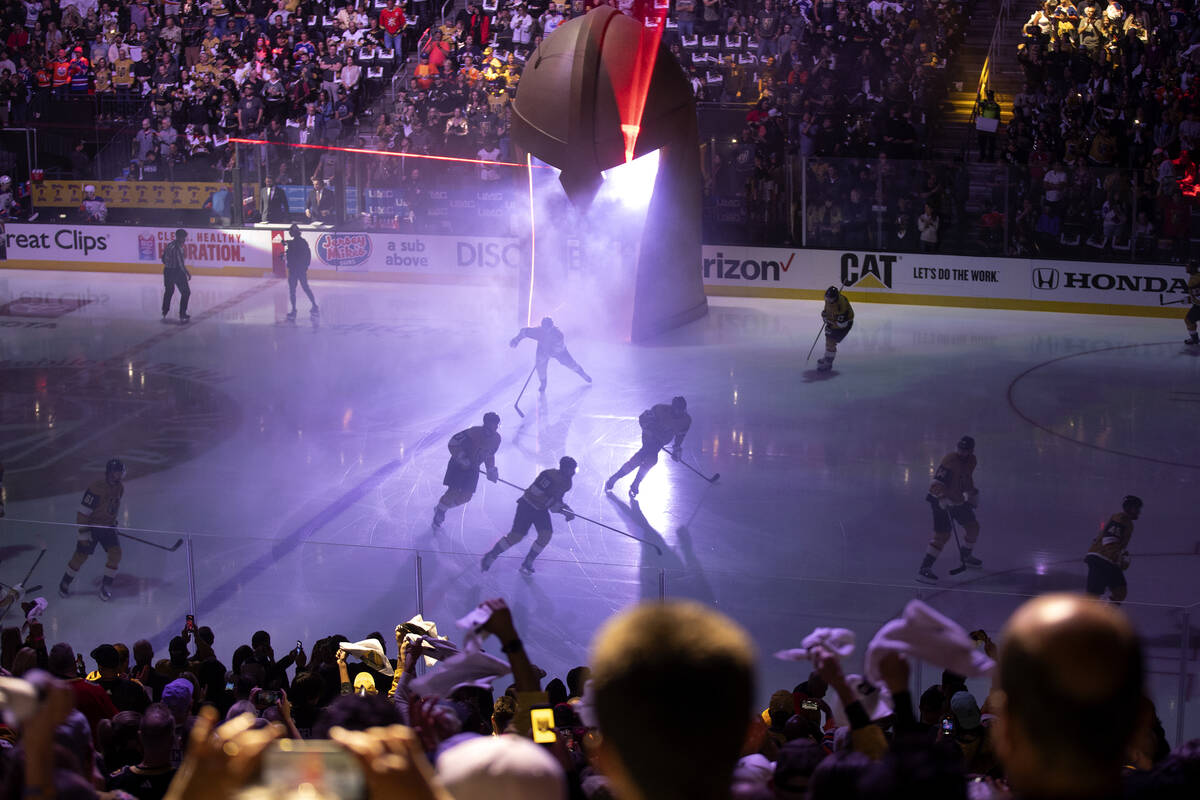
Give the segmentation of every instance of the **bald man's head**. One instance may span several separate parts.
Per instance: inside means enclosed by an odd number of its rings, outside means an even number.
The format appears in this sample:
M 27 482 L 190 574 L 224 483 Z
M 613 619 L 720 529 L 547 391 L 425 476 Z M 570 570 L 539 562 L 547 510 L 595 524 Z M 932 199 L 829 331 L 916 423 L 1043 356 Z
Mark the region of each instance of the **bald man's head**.
M 614 753 L 635 787 L 626 796 L 659 800 L 725 798 L 751 715 L 754 692 L 754 648 L 745 630 L 726 617 L 694 602 L 647 603 L 619 615 L 605 625 L 593 641 L 591 661 L 594 707 L 605 747 Z
M 1143 690 L 1143 665 L 1140 645 L 1131 623 L 1117 608 L 1084 595 L 1054 594 L 1033 599 L 1018 609 L 1005 626 L 999 664 L 999 685 L 1005 696 L 1003 720 L 1007 732 L 1001 750 L 1011 760 L 1034 759 L 1063 771 L 1097 781 L 1117 775 L 1125 752 L 1136 728 Z

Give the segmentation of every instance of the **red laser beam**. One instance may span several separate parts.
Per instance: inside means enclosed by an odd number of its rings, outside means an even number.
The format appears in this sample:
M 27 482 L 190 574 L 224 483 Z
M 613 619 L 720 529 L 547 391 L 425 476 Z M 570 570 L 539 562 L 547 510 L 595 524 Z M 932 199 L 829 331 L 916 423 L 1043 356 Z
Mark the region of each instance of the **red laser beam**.
M 642 0 L 643 10 L 635 18 L 640 20 L 642 24 L 629 85 L 625 87 L 624 96 L 618 98 L 622 120 L 621 126 L 625 141 L 626 163 L 634 161 L 634 154 L 652 75 L 654 70 L 668 10 L 666 3 L 660 5 L 654 0 Z
M 522 169 L 529 168 L 525 163 L 493 161 L 455 157 L 356 148 L 298 143 L 274 142 L 269 141 L 230 137 L 228 141 L 240 144 L 281 146 L 298 148 L 371 155 L 420 159 L 475 164 L 491 166 L 501 166 L 518 167 Z M 532 168 L 551 169 L 555 168 L 542 164 L 533 164 Z

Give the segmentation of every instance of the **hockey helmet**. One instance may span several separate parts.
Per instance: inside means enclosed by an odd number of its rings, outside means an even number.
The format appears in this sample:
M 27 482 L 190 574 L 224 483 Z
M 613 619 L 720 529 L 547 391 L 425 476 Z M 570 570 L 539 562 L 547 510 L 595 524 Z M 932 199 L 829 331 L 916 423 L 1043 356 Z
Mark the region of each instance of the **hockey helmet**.
M 1192 258 L 1186 266 L 1186 272 L 1189 274 L 1195 274 L 1200 272 L 1200 258 Z
M 1122 505 L 1122 509 L 1136 518 L 1139 515 L 1143 505 L 1142 499 L 1134 495 L 1128 495 L 1123 498 Z
M 673 410 L 677 413 L 683 413 L 687 407 L 686 399 L 682 396 L 677 396 L 672 399 L 671 405 Z
M 7 175 L 2 175 L 0 178 L 0 188 L 8 189 L 11 185 L 11 177 Z
M 568 456 L 563 456 L 559 462 L 559 470 L 568 475 L 572 475 L 576 472 L 577 466 L 577 462 L 572 458 Z
M 826 291 L 824 296 L 826 301 L 833 302 L 837 301 L 840 296 L 840 290 L 834 286 L 830 286 Z
M 106 462 L 105 472 L 106 478 L 111 479 L 114 475 L 116 481 L 122 480 L 126 473 L 126 469 L 122 461 L 115 457 Z
M 548 315 L 541 320 L 541 326 L 544 328 L 550 328 L 554 326 L 553 320 Z
M 957 442 L 956 449 L 961 451 L 965 451 L 969 453 L 973 452 L 975 448 L 975 442 L 974 438 L 968 435 L 965 435 Z
M 500 423 L 500 418 L 498 414 L 494 412 L 486 412 L 483 418 L 483 422 L 485 427 L 497 428 Z

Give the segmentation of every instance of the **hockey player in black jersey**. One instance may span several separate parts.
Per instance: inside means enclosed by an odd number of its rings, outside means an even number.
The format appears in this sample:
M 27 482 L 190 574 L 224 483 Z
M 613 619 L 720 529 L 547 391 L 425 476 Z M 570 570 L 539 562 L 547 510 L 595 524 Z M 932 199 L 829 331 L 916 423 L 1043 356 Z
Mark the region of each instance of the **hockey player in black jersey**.
M 517 501 L 517 508 L 510 532 L 498 541 L 481 560 L 481 569 L 486 572 L 501 553 L 520 542 L 527 535 L 530 525 L 537 531 L 537 537 L 519 569 L 526 576 L 534 573 L 533 562 L 549 543 L 553 534 L 550 513 L 562 513 L 567 521 L 574 519 L 574 514 L 562 499 L 572 487 L 572 479 L 577 467 L 576 461 L 569 457 L 562 457 L 557 468 L 542 471 Z
M 674 460 L 680 460 L 682 443 L 690 427 L 691 419 L 686 410 L 686 401 L 684 397 L 678 396 L 673 398 L 670 404 L 657 404 L 643 412 L 639 417 L 642 433 L 642 447 L 605 482 L 605 492 L 611 491 L 616 482 L 634 469 L 638 470 L 629 488 L 629 493 L 632 498 L 637 495 L 641 482 L 652 467 L 657 463 L 659 451 L 669 443 L 673 443 L 671 454 Z
M 495 465 L 494 456 L 501 442 L 499 433 L 500 417 L 494 411 L 484 414 L 482 425 L 469 428 L 455 434 L 448 443 L 450 455 L 443 482 L 447 488 L 434 510 L 433 527 L 440 527 L 448 510 L 464 504 L 470 500 L 476 490 L 481 466 L 485 466 L 487 479 L 494 483 L 498 480 L 499 474 Z
M 564 335 L 554 324 L 550 317 L 544 317 L 539 327 L 523 327 L 510 342 L 510 346 L 514 348 L 526 337 L 538 342 L 535 357 L 535 366 L 540 382 L 539 391 L 545 392 L 547 384 L 547 366 L 550 359 L 555 359 L 568 368 L 575 372 L 589 384 L 593 380 L 573 358 L 565 346 Z

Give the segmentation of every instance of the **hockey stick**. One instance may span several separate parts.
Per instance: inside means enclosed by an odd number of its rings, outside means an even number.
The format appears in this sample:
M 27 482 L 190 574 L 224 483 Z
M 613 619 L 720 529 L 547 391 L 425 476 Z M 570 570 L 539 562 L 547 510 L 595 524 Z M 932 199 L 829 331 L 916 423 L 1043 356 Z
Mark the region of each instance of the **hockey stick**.
M 536 369 L 536 362 L 534 366 L 531 370 L 514 404 L 514 409 L 522 419 L 526 415 L 519 409 L 519 402 L 525 391 Z
M 950 517 L 950 523 L 960 558 L 960 566 L 949 570 L 949 575 L 958 575 L 965 571 L 967 567 L 959 539 L 956 526 L 952 517 Z
M 706 475 L 690 464 L 681 458 L 677 461 L 704 479 L 711 484 L 715 483 L 720 478 L 720 473 L 715 473 L 710 477 Z M 663 445 L 662 450 L 673 456 L 673 451 L 669 450 Z
M 823 321 L 815 339 L 806 358 L 806 363 L 810 360 L 816 345 L 825 331 L 826 327 L 826 323 Z
M 11 608 L 19 603 L 21 597 L 27 594 L 42 588 L 41 584 L 27 589 L 23 585 L 29 580 L 45 554 L 47 548 L 44 546 L 39 552 L 33 563 L 22 580 L 14 586 L 9 588 L 10 591 L 15 590 L 19 590 L 15 595 L 12 603 L 0 616 L 0 622 L 4 619 Z
M 115 531 L 117 535 L 155 548 L 169 552 L 175 552 L 182 546 L 184 539 L 180 538 L 170 547 L 151 541 L 117 530 Z
M 1163 300 L 1163 295 L 1164 294 L 1160 293 L 1159 298 L 1160 302 L 1160 306 L 1177 305 L 1183 305 L 1189 302 L 1187 299 L 1165 302 Z
M 580 514 L 572 510 L 570 513 L 574 517 L 647 545 L 653 548 L 660 557 L 663 553 L 660 547 L 647 539 L 635 536 L 626 532 Z M 524 488 L 498 477 L 497 482 L 524 492 Z M 485 474 L 481 470 L 481 474 Z

